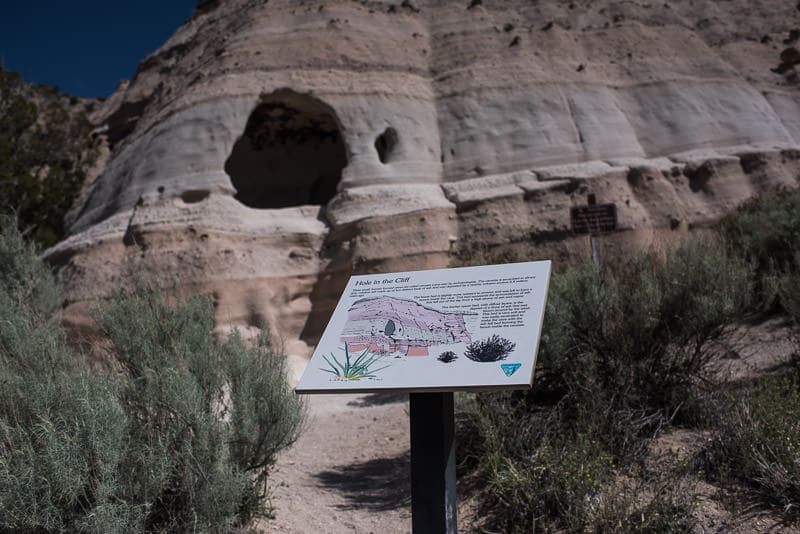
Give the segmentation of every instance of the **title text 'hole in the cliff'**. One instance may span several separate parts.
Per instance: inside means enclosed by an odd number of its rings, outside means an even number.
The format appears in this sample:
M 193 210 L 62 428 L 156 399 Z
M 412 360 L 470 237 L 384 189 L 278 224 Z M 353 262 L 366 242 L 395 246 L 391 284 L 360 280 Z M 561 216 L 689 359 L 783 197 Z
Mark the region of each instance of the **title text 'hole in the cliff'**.
M 391 161 L 398 142 L 398 136 L 396 130 L 390 127 L 384 130 L 376 139 L 375 143 L 375 147 L 381 162 L 385 164 Z
M 331 107 L 313 97 L 282 89 L 269 94 L 251 113 L 242 136 L 236 142 L 224 168 L 237 192 L 235 199 L 252 208 L 271 209 L 304 205 L 325 205 L 336 193 L 342 170 L 347 164 L 346 150 L 335 113 Z

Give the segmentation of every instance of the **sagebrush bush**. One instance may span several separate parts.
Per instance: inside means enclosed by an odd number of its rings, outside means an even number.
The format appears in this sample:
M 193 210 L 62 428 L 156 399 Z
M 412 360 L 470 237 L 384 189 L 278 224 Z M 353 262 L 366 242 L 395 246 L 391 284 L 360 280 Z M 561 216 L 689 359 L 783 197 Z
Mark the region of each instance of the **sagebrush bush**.
M 704 455 L 711 460 L 708 470 L 711 477 L 723 483 L 733 480 L 743 482 L 756 490 L 765 501 L 775 506 L 794 521 L 800 520 L 800 382 L 795 371 L 794 376 L 763 379 L 743 393 L 728 397 L 724 408 L 720 410 L 720 432 L 714 443 Z
M 789 318 L 792 322 L 796 333 L 800 334 L 800 269 L 791 272 L 785 273 L 778 279 L 777 286 L 779 295 L 782 306 Z M 795 253 L 795 262 L 800 266 L 800 251 Z M 797 350 L 800 351 L 800 345 Z
M 624 474 L 618 474 L 604 486 L 601 496 L 594 500 L 589 516 L 589 523 L 585 529 L 592 532 L 633 533 L 687 533 L 697 532 L 697 519 L 693 516 L 697 502 L 696 483 L 686 477 L 685 469 L 667 465 L 659 472 L 631 472 Z M 675 464 L 675 458 L 660 458 L 660 462 Z
M 634 450 L 641 445 L 640 438 L 651 436 L 664 424 L 681 413 L 691 399 L 693 386 L 709 374 L 717 354 L 714 342 L 747 303 L 751 270 L 746 262 L 729 254 L 720 242 L 707 239 L 692 239 L 667 252 L 665 259 L 653 253 L 643 253 L 614 268 L 600 272 L 588 265 L 570 270 L 554 277 L 549 297 L 540 352 L 538 388 L 555 391 L 566 414 L 576 421 L 599 425 L 598 431 L 610 439 L 615 450 Z
M 642 460 L 650 440 L 666 425 L 680 417 L 690 420 L 696 388 L 710 375 L 718 354 L 714 342 L 747 303 L 752 270 L 746 261 L 729 253 L 725 245 L 712 239 L 692 239 L 663 254 L 641 253 L 600 272 L 589 264 L 552 275 L 534 386 L 529 393 L 478 394 L 462 431 L 472 435 L 463 443 L 462 457 L 481 481 L 490 527 L 523 531 L 560 529 L 588 531 L 606 528 L 610 517 L 634 530 L 633 510 L 649 519 L 635 528 L 645 531 L 667 514 L 666 521 L 690 528 L 690 506 L 673 492 L 656 492 L 650 501 L 623 503 L 602 496 L 617 474 L 611 463 L 626 469 Z
M 613 455 L 598 437 L 560 426 L 550 410 L 533 407 L 524 421 L 514 417 L 517 394 L 484 395 L 471 399 L 461 399 L 459 403 L 459 454 L 467 483 L 480 487 L 482 528 L 492 532 L 692 532 L 695 524 L 693 517 L 694 492 L 684 480 L 682 471 L 669 466 L 661 472 L 636 473 L 634 467 L 619 468 Z
M 295 440 L 303 415 L 302 404 L 285 382 L 283 358 L 263 340 L 252 348 L 236 334 L 219 343 L 212 338 L 212 310 L 207 298 L 197 297 L 175 304 L 166 303 L 155 288 L 141 282 L 133 292 L 117 292 L 109 303 L 96 307 L 95 318 L 109 341 L 109 357 L 118 363 L 116 373 L 89 373 L 67 346 L 57 319 L 53 319 L 55 284 L 31 247 L 26 246 L 12 224 L 4 224 L 0 240 L 0 507 L 0 531 L 85 531 L 89 532 L 184 531 L 223 532 L 247 522 L 253 515 L 264 512 L 266 479 L 277 452 Z
M 38 258 L 35 250 L 22 239 L 13 220 L 5 219 L 0 224 L 0 385 L 0 530 L 53 531 L 73 530 L 102 531 L 104 527 L 96 521 L 110 514 L 117 518 L 123 513 L 114 511 L 120 506 L 111 497 L 115 486 L 113 462 L 122 445 L 126 418 L 116 396 L 117 383 L 112 377 L 100 378 L 80 372 L 77 358 L 67 347 L 54 312 L 58 306 L 56 284 L 51 274 Z
M 796 253 L 800 248 L 800 190 L 783 190 L 760 195 L 743 204 L 738 210 L 723 219 L 719 226 L 720 233 L 739 255 L 754 263 L 757 273 L 754 304 L 763 310 L 768 310 L 781 305 L 780 290 L 780 280 L 784 275 L 798 272 L 800 268 L 800 258 Z

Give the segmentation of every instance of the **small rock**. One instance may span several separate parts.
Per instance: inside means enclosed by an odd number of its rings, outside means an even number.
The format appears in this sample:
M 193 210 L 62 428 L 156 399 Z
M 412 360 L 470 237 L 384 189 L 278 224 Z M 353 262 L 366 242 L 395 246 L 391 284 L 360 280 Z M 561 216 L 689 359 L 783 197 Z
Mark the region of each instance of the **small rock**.
M 513 47 L 518 46 L 521 40 L 519 36 L 515 36 L 512 40 L 509 45 L 509 47 Z

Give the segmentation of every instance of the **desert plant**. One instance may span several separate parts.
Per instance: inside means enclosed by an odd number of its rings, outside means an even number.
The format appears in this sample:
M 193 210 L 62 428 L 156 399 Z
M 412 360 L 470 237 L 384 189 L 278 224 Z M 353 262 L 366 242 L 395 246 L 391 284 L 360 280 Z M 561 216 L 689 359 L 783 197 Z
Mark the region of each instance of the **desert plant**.
M 444 351 L 438 356 L 437 360 L 443 363 L 450 363 L 458 359 L 458 356 L 452 351 Z
M 557 396 L 567 418 L 577 422 L 585 421 L 599 426 L 600 435 L 612 440 L 612 450 L 632 452 L 642 446 L 640 438 L 649 436 L 675 417 L 690 416 L 694 387 L 710 377 L 718 350 L 714 342 L 747 303 L 751 270 L 746 262 L 729 254 L 719 240 L 693 239 L 667 252 L 664 258 L 654 253 L 641 254 L 600 273 L 589 265 L 570 270 L 553 278 L 540 351 L 538 387 L 541 395 Z
M 129 457 L 131 500 L 138 500 L 152 494 L 146 526 L 150 529 L 182 529 L 194 524 L 204 528 L 220 528 L 244 521 L 260 512 L 265 493 L 264 483 L 277 451 L 291 444 L 297 436 L 303 412 L 301 403 L 286 383 L 283 356 L 273 351 L 264 337 L 253 347 L 246 347 L 236 332 L 219 345 L 212 337 L 213 318 L 211 305 L 207 297 L 194 297 L 175 305 L 166 304 L 156 287 L 140 282 L 133 292 L 118 292 L 107 305 L 99 307 L 95 313 L 100 328 L 111 342 L 114 356 L 124 369 L 126 376 L 121 398 L 132 421 L 129 431 L 143 447 Z
M 478 362 L 493 362 L 505 359 L 512 353 L 516 345 L 507 339 L 495 334 L 488 338 L 470 343 L 466 348 L 464 355 L 471 360 Z
M 588 528 L 584 529 L 593 532 L 658 533 L 688 533 L 697 531 L 697 520 L 694 515 L 697 500 L 696 481 L 687 476 L 686 469 L 676 465 L 676 458 L 659 458 L 657 462 L 664 465 L 658 472 L 641 472 L 637 469 L 616 472 L 612 480 L 605 484 L 600 495 L 593 502 L 587 518 Z
M 755 490 L 765 503 L 775 506 L 791 520 L 795 522 L 800 521 L 800 393 L 798 377 L 795 370 L 793 376 L 763 379 L 743 393 L 727 397 L 719 411 L 720 421 L 720 432 L 713 444 L 703 452 L 707 464 L 706 469 L 710 477 L 724 484 L 732 482 L 743 482 Z
M 742 205 L 739 209 L 722 220 L 719 226 L 720 233 L 729 242 L 736 253 L 753 262 L 756 267 L 755 305 L 765 310 L 781 305 L 779 284 L 782 276 L 800 270 L 800 263 L 795 251 L 800 250 L 800 190 L 783 190 L 768 193 L 755 197 Z
M 800 353 L 800 269 L 783 274 L 779 279 L 776 285 L 782 306 L 792 323 L 794 331 L 795 342 L 798 353 Z M 800 252 L 795 252 L 795 263 L 800 266 Z
M 693 239 L 662 254 L 653 252 L 634 255 L 600 271 L 588 264 L 555 273 L 551 281 L 534 387 L 528 392 L 477 395 L 468 415 L 458 420 L 470 430 L 460 453 L 487 504 L 491 528 L 524 530 L 613 531 L 612 523 L 627 531 L 648 531 L 649 526 L 675 524 L 673 531 L 685 531 L 691 527 L 690 507 L 669 478 L 663 482 L 663 491 L 653 491 L 647 499 L 613 497 L 620 478 L 645 459 L 649 442 L 668 423 L 681 419 L 691 423 L 701 386 L 711 378 L 718 352 L 715 341 L 748 302 L 751 267 L 717 240 Z M 628 494 L 638 492 L 633 485 Z
M 124 444 L 126 417 L 117 398 L 117 383 L 114 377 L 98 377 L 81 372 L 77 358 L 67 346 L 55 312 L 59 305 L 55 280 L 38 257 L 36 250 L 22 239 L 14 220 L 4 219 L 0 231 L 0 531 L 62 531 L 67 530 L 122 531 L 127 524 L 145 512 L 114 499 L 115 467 Z
M 532 405 L 527 412 L 520 412 L 518 402 L 525 396 L 519 393 L 477 395 L 470 398 L 458 398 L 459 456 L 461 460 L 462 480 L 467 486 L 480 488 L 482 530 L 493 532 L 691 532 L 693 527 L 694 495 L 691 481 L 685 478 L 687 469 L 684 464 L 667 457 L 657 462 L 658 471 L 639 465 L 620 465 L 591 425 L 576 425 L 572 430 L 562 425 L 556 408 Z
M 117 292 L 110 302 L 95 309 L 96 318 L 108 341 L 108 356 L 117 372 L 90 372 L 67 346 L 59 321 L 51 315 L 58 305 L 54 281 L 31 247 L 23 242 L 15 226 L 5 221 L 0 239 L 0 504 L 0 531 L 34 531 L 38 532 L 223 531 L 245 523 L 254 515 L 264 511 L 265 482 L 276 453 L 296 438 L 303 413 L 301 403 L 285 382 L 282 356 L 262 341 L 252 348 L 235 335 L 217 344 L 212 337 L 212 310 L 208 299 L 198 297 L 176 304 L 166 304 L 156 288 L 141 283 L 133 292 Z
M 73 106 L 66 95 L 62 95 L 55 89 L 27 84 L 16 73 L 4 70 L 0 65 L 0 213 L 16 212 L 20 224 L 33 239 L 46 246 L 53 244 L 64 235 L 64 219 L 83 183 L 86 171 L 95 161 L 98 153 L 96 144 L 90 134 L 93 127 L 88 119 L 83 105 Z
M 491 526 L 498 528 L 503 532 L 546 532 L 557 527 L 575 532 L 583 529 L 586 525 L 592 501 L 597 498 L 610 473 L 611 459 L 595 442 L 585 436 L 578 435 L 568 440 L 541 443 L 530 455 L 522 456 L 499 455 L 492 458 L 489 473 L 484 513 L 491 514 Z

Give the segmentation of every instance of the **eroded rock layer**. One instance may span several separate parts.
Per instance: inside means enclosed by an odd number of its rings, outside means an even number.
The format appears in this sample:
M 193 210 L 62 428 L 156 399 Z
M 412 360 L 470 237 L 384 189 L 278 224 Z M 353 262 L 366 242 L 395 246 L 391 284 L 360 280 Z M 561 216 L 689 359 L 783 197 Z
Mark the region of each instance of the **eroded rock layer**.
M 739 0 L 655 3 L 647 2 L 480 0 L 347 1 L 233 0 L 202 2 L 196 15 L 141 64 L 135 79 L 112 95 L 98 119 L 114 157 L 73 215 L 71 237 L 47 252 L 52 262 L 60 265 L 74 322 L 80 322 L 86 302 L 105 295 L 137 273 L 152 273 L 186 291 L 202 291 L 214 296 L 220 328 L 270 326 L 295 354 L 308 354 L 350 273 L 440 267 L 465 251 L 504 250 L 559 259 L 585 253 L 586 240 L 570 233 L 569 207 L 585 203 L 588 195 L 618 205 L 619 231 L 603 240 L 608 254 L 632 244 L 647 245 L 688 228 L 707 225 L 756 192 L 779 186 L 797 187 L 800 170 L 800 94 L 794 56 L 800 12 L 791 2 Z

